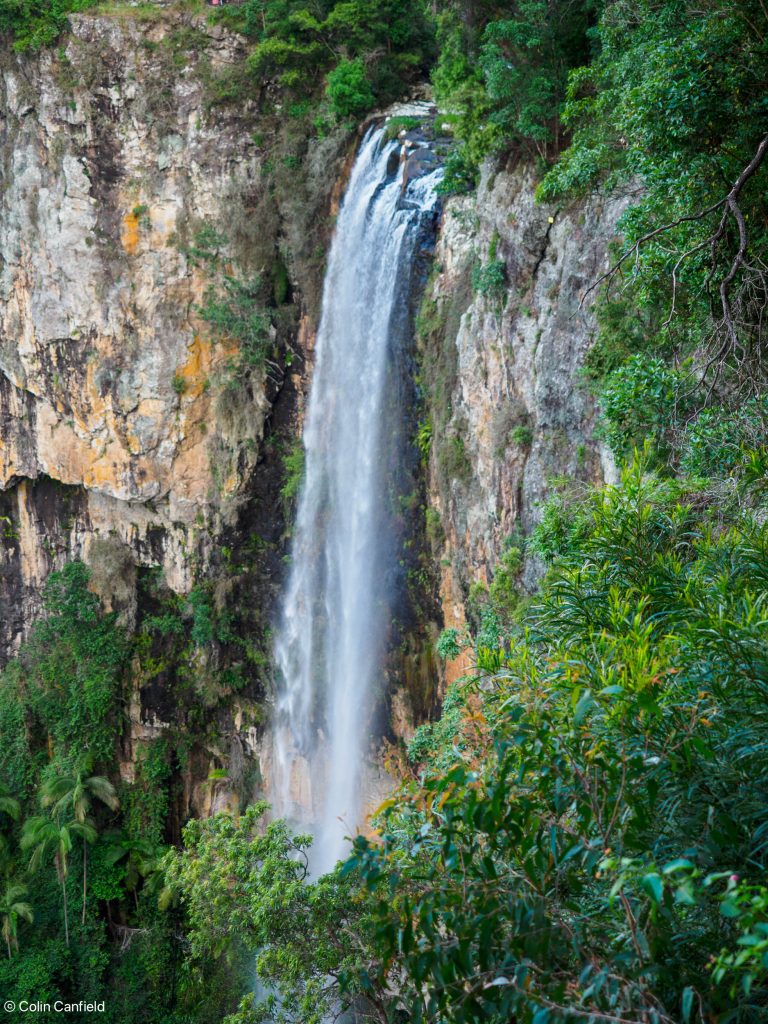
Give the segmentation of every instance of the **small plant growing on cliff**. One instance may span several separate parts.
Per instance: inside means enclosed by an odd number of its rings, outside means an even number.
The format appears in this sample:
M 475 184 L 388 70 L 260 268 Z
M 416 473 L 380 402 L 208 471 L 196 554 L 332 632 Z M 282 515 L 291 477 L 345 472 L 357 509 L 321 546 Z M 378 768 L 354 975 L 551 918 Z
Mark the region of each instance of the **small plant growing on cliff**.
M 457 480 L 466 484 L 472 476 L 472 466 L 463 437 L 459 433 L 454 433 L 445 439 L 441 445 L 438 454 L 438 464 L 442 474 L 447 480 Z
M 284 480 L 280 490 L 280 496 L 284 511 L 288 513 L 296 499 L 303 479 L 305 460 L 305 452 L 302 442 L 298 441 L 288 454 L 284 458 L 283 464 L 284 474 Z
M 434 552 L 442 548 L 445 538 L 445 533 L 439 512 L 434 507 L 427 507 L 425 514 L 425 527 L 427 539 Z
M 205 265 L 213 269 L 218 265 L 222 250 L 227 243 L 227 237 L 217 229 L 210 222 L 201 222 L 194 231 L 191 243 L 187 243 L 177 240 L 176 245 L 180 252 L 184 254 L 193 266 Z
M 507 279 L 505 262 L 500 259 L 491 259 L 486 264 L 475 267 L 472 273 L 472 283 L 474 291 L 498 305 L 503 304 L 506 294 Z
M 440 658 L 444 660 L 454 660 L 468 645 L 468 641 L 466 635 L 455 628 L 447 628 L 442 631 L 436 643 L 436 651 Z
M 260 301 L 261 291 L 261 282 L 259 278 L 243 280 L 230 276 L 225 276 L 222 290 L 210 287 L 206 294 L 205 303 L 199 310 L 200 316 L 211 325 L 217 335 L 235 340 L 240 346 L 239 359 L 236 371 L 248 370 L 262 367 L 271 347 L 270 318 Z
M 149 206 L 145 204 L 141 204 L 134 207 L 132 211 L 133 216 L 141 227 L 145 229 L 151 228 L 151 219 L 149 215 Z
M 533 432 L 532 428 L 526 425 L 517 425 L 511 432 L 511 438 L 514 443 L 522 448 L 529 449 L 533 440 Z
M 172 386 L 175 393 L 180 397 L 184 395 L 187 390 L 187 380 L 180 374 L 175 374 L 172 381 Z
M 401 131 L 409 131 L 418 128 L 421 123 L 420 118 L 409 116 L 397 116 L 392 118 L 386 123 L 385 130 L 385 137 L 389 140 L 396 139 Z
M 431 418 L 428 417 L 418 425 L 416 443 L 423 461 L 426 462 L 429 457 L 433 438 L 433 427 Z

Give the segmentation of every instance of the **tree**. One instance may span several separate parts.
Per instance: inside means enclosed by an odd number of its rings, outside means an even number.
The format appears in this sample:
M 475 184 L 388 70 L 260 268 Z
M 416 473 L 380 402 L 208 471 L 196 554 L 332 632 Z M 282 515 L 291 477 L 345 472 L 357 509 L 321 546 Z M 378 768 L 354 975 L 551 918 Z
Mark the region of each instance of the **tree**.
M 341 61 L 329 74 L 327 80 L 327 94 L 335 113 L 342 118 L 359 116 L 373 105 L 374 99 L 372 91 L 367 79 L 363 62 L 358 59 L 351 61 Z
M 44 808 L 49 808 L 56 819 L 67 812 L 71 812 L 75 822 L 80 825 L 88 824 L 93 827 L 89 815 L 93 802 L 97 800 L 114 811 L 119 807 L 119 802 L 113 785 L 103 776 L 87 776 L 81 768 L 77 770 L 48 780 L 41 787 L 41 803 Z M 87 842 L 83 842 L 83 894 L 82 923 L 85 924 L 87 894 Z
M 20 802 L 12 796 L 6 786 L 0 783 L 0 814 L 5 814 L 14 821 L 18 821 L 20 814 Z M 7 838 L 0 832 L 0 855 L 7 849 Z
M 21 850 L 31 851 L 29 866 L 31 871 L 37 871 L 46 860 L 52 859 L 55 867 L 57 878 L 62 891 L 65 938 L 66 945 L 69 946 L 69 933 L 67 883 L 69 867 L 69 856 L 73 848 L 73 840 L 79 838 L 85 843 L 95 841 L 97 834 L 93 825 L 88 822 L 71 821 L 64 823 L 45 816 L 34 816 L 24 823 L 21 840 Z
M 169 851 L 165 859 L 167 889 L 165 903 L 173 896 L 184 909 L 190 954 L 187 970 L 214 970 L 222 963 L 250 974 L 255 959 L 257 975 L 271 994 L 260 1006 L 254 1006 L 252 997 L 245 997 L 239 1022 L 266 1018 L 277 1022 L 300 1020 L 306 1024 L 320 1024 L 330 1013 L 350 1008 L 363 996 L 378 1021 L 387 1022 L 385 993 L 375 981 L 365 896 L 351 878 L 341 879 L 335 873 L 311 882 L 308 877 L 309 836 L 293 836 L 282 820 L 263 826 L 267 805 L 262 802 L 247 809 L 239 819 L 223 814 L 204 820 L 193 820 L 184 828 L 184 849 Z M 346 995 L 338 988 L 341 979 L 349 981 Z
M 28 892 L 27 886 L 7 880 L 0 902 L 0 918 L 2 918 L 2 936 L 6 943 L 8 959 L 12 958 L 12 949 L 18 949 L 17 929 L 19 918 L 32 923 L 34 916 L 32 907 L 22 899 Z

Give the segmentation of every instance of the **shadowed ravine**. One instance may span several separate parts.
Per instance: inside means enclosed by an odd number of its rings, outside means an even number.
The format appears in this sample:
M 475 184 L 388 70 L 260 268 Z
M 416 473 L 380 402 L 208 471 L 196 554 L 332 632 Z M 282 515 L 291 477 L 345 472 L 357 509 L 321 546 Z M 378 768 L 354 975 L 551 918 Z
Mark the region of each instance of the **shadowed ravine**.
M 404 191 L 397 159 L 398 143 L 384 141 L 383 129 L 371 129 L 360 146 L 337 222 L 326 273 L 314 373 L 303 439 L 306 455 L 306 474 L 299 501 L 291 551 L 291 566 L 276 636 L 277 697 L 275 714 L 272 800 L 275 814 L 301 822 L 315 833 L 313 873 L 329 870 L 345 850 L 345 838 L 360 823 L 362 767 L 368 747 L 373 696 L 381 673 L 385 632 L 396 585 L 388 568 L 398 560 L 393 548 L 393 516 L 387 488 L 390 467 L 397 464 L 403 413 L 396 372 L 410 342 L 409 291 L 420 232 L 434 210 L 440 170 L 409 182 Z

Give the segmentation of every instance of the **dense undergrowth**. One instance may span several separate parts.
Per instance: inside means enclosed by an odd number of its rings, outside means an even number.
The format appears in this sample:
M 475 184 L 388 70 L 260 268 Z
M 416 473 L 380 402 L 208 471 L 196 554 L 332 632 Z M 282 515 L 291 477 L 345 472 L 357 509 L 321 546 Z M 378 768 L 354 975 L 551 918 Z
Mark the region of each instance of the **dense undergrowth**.
M 281 822 L 263 829 L 263 807 L 188 824 L 181 843 L 169 821 L 173 777 L 185 755 L 183 741 L 146 747 L 130 781 L 119 779 L 117 756 L 127 729 L 128 682 L 135 658 L 184 660 L 222 631 L 203 587 L 183 610 L 163 608 L 133 637 L 100 609 L 78 564 L 50 580 L 43 617 L 0 688 L 2 872 L 3 996 L 10 998 L 110 998 L 110 1021 L 182 1024 L 318 1021 L 348 1005 L 379 1020 L 540 1024 L 577 1020 L 634 1024 L 768 1020 L 768 722 L 768 572 L 765 362 L 768 19 L 762 0 L 518 0 L 514 4 L 247 1 L 218 15 L 250 39 L 250 56 L 234 82 L 268 83 L 316 132 L 387 102 L 430 69 L 437 101 L 459 142 L 448 168 L 446 192 L 472 189 L 482 160 L 535 159 L 540 200 L 565 203 L 594 188 L 619 189 L 631 197 L 611 272 L 594 290 L 600 329 L 587 361 L 587 382 L 599 402 L 602 437 L 624 469 L 619 485 L 590 492 L 560 489 L 531 537 L 512 536 L 490 586 L 473 591 L 469 631 L 442 634 L 442 657 L 469 652 L 474 670 L 446 696 L 442 718 L 420 729 L 399 763 L 403 787 L 379 812 L 377 840 L 358 839 L 349 863 L 320 881 L 306 881 L 306 837 L 294 837 Z M 213 330 L 240 340 L 244 368 L 270 358 L 268 302 L 280 307 L 280 282 L 220 276 L 200 309 Z M 77 5 L 43 0 L 0 0 L 0 27 L 21 51 L 52 43 Z M 519 570 L 530 554 L 549 567 L 534 603 L 522 599 Z M 501 265 L 476 287 L 493 298 L 506 279 Z M 425 448 L 444 425 L 439 407 L 419 437 Z M 293 453 L 284 499 L 291 501 L 302 465 Z M 472 474 L 458 441 L 448 471 Z

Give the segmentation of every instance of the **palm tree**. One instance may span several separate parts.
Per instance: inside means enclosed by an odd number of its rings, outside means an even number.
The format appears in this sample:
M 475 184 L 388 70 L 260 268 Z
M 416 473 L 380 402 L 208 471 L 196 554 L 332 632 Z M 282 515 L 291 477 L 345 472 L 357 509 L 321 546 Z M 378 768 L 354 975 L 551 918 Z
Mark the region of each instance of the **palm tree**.
M 22 899 L 27 893 L 28 889 L 25 885 L 8 881 L 3 894 L 0 898 L 0 918 L 2 922 L 2 935 L 6 943 L 8 958 L 12 958 L 12 948 L 18 950 L 17 928 L 19 919 L 32 923 L 34 915 L 31 905 Z
M 0 783 L 0 814 L 5 814 L 15 821 L 19 820 L 20 812 L 20 805 L 19 801 L 10 795 L 10 792 L 6 786 Z M 7 848 L 7 841 L 6 836 L 0 833 L 0 856 L 4 853 Z
M 95 828 L 89 821 L 71 821 L 64 823 L 45 816 L 34 816 L 24 823 L 20 845 L 23 850 L 32 850 L 29 869 L 36 872 L 45 860 L 52 857 L 56 870 L 57 878 L 62 890 L 66 944 L 69 945 L 68 905 L 66 884 L 69 866 L 69 855 L 72 849 L 74 838 L 81 838 L 84 843 L 93 842 L 97 835 Z
M 66 812 L 71 812 L 76 823 L 83 825 L 87 823 L 93 828 L 89 813 L 94 802 L 99 801 L 113 810 L 118 809 L 119 803 L 114 786 L 104 776 L 87 776 L 82 768 L 45 781 L 41 789 L 41 802 L 43 807 L 50 808 L 53 815 L 58 818 Z M 83 894 L 82 923 L 85 924 L 87 895 L 87 842 L 83 842 Z
M 7 814 L 14 820 L 18 820 L 20 813 L 20 805 L 19 801 L 10 795 L 10 792 L 4 784 L 0 783 L 0 812 Z

